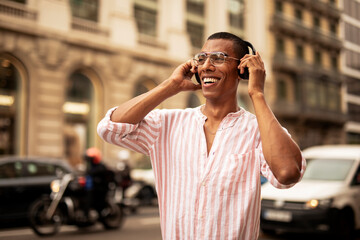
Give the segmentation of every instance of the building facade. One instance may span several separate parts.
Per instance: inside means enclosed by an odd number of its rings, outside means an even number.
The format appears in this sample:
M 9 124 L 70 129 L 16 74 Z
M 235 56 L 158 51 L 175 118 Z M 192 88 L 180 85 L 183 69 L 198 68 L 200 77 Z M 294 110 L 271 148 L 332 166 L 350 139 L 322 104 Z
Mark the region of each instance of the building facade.
M 75 165 L 81 161 L 81 154 L 87 147 L 95 146 L 101 149 L 107 159 L 118 159 L 119 148 L 103 143 L 96 133 L 96 125 L 108 109 L 119 104 L 156 86 L 170 75 L 176 66 L 192 57 L 201 47 L 207 36 L 218 31 L 230 31 L 251 42 L 261 54 L 267 69 L 266 97 L 280 121 L 290 132 L 302 148 L 317 144 L 346 142 L 344 127 L 346 120 L 346 109 L 342 104 L 344 84 L 340 66 L 340 58 L 342 47 L 340 25 L 341 18 L 340 3 L 336 1 L 284 0 L 109 0 L 0 0 L 0 154 L 38 155 L 67 158 Z M 181 108 L 198 106 L 204 102 L 200 92 L 183 92 L 165 101 L 159 108 Z M 252 111 L 251 103 L 247 95 L 247 82 L 241 82 L 239 89 L 239 104 Z
M 341 10 L 338 2 L 331 0 L 295 0 L 291 1 L 283 0 L 277 0 L 273 2 L 269 28 L 271 46 L 274 46 L 271 55 L 273 90 L 273 108 L 275 113 L 283 123 L 296 137 L 299 145 L 303 148 L 315 145 L 345 143 L 345 137 L 343 129 L 346 121 L 346 113 L 342 103 L 344 82 L 340 66 L 340 57 L 343 44 L 340 35 Z
M 347 136 L 347 142 L 360 144 L 360 1 L 354 0 L 343 0 L 343 10 L 342 19 L 344 42 L 344 48 L 342 54 L 342 68 L 345 75 L 346 88 L 345 97 L 345 102 L 348 114 L 348 120 L 345 125 L 345 129 Z

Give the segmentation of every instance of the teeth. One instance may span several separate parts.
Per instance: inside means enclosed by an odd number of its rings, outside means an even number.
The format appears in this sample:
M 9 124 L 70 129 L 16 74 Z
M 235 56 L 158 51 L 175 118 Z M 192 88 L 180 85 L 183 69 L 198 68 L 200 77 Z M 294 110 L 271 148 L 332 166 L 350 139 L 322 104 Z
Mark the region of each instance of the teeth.
M 218 81 L 218 79 L 214 78 L 205 78 L 203 79 L 204 83 L 214 83 Z

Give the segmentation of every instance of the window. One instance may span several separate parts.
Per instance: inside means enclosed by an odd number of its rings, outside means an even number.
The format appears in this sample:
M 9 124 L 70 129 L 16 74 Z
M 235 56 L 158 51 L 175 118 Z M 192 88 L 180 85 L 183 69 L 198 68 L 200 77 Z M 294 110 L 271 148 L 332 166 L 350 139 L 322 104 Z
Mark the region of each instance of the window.
M 302 10 L 298 8 L 295 8 L 295 17 L 298 21 L 302 21 L 303 17 L 302 12 Z
M 21 98 L 23 95 L 21 94 L 22 82 L 21 76 L 18 68 L 14 64 L 14 63 L 10 58 L 0 55 L 0 155 L 11 155 L 16 153 L 20 150 L 19 147 L 20 140 L 18 135 L 21 122 L 19 121 L 21 112 L 19 110 L 21 106 Z
M 345 50 L 346 62 L 346 66 L 352 68 L 360 70 L 360 53 L 354 52 L 356 51 L 349 50 Z
M 52 164 L 42 163 L 28 162 L 30 163 L 26 163 L 25 172 L 24 176 L 28 177 L 35 176 L 58 176 L 66 172 L 68 172 L 58 166 Z
M 330 5 L 336 5 L 336 0 L 328 0 Z
M 80 18 L 96 22 L 98 21 L 98 17 L 99 1 L 97 0 L 70 0 L 70 5 L 73 18 L 74 17 Z
M 287 100 L 287 85 L 285 81 L 281 79 L 277 81 L 277 85 L 278 99 L 281 100 Z
M 360 168 L 359 166 L 353 178 L 351 185 L 360 185 Z
M 283 2 L 278 0 L 275 2 L 275 9 L 277 13 L 282 13 L 283 11 Z
M 320 29 L 320 18 L 317 16 L 313 16 L 313 24 L 314 28 L 318 29 L 319 27 Z
M 198 16 L 204 16 L 204 0 L 186 0 L 186 8 L 188 13 L 194 14 Z
M 204 34 L 204 27 L 203 25 L 189 22 L 187 24 L 187 31 L 189 32 L 191 41 L 193 47 L 200 48 L 202 47 Z
M 134 13 L 139 33 L 155 37 L 156 35 L 157 37 L 157 1 L 143 0 L 136 0 L 134 6 Z
M 360 80 L 356 78 L 347 77 L 346 80 L 347 90 L 349 94 L 360 95 Z
M 316 86 L 315 82 L 310 79 L 311 80 L 306 81 L 305 86 L 306 95 L 305 102 L 306 100 L 306 105 L 310 107 L 316 107 L 318 103 L 317 94 L 318 94 L 317 90 L 317 86 Z
M 355 161 L 351 160 L 347 160 L 341 159 L 342 160 L 324 159 L 309 159 L 306 171 L 303 177 L 304 180 L 314 180 L 337 181 L 341 181 L 345 180 L 353 165 Z
M 304 49 L 302 45 L 301 44 L 297 44 L 296 46 L 296 50 L 297 58 L 301 60 L 305 59 L 304 58 Z
M 243 29 L 244 27 L 244 1 L 242 0 L 228 0 L 228 5 L 229 19 L 230 27 L 232 28 L 239 29 Z
M 321 66 L 322 64 L 322 55 L 320 51 L 316 50 L 314 53 L 314 61 L 315 65 Z
M 329 23 L 329 29 L 332 34 L 336 35 L 337 33 L 337 27 L 336 23 Z
M 6 179 L 17 178 L 21 177 L 21 175 L 23 168 L 23 164 L 20 162 L 10 162 L 12 163 L 7 163 L 0 165 L 0 179 Z
M 80 71 L 75 71 L 70 77 L 67 82 L 66 101 L 63 106 L 63 110 L 65 114 L 65 120 L 66 122 L 64 131 L 65 133 L 65 156 L 70 160 L 71 165 L 75 166 L 81 162 L 81 155 L 86 149 L 94 144 L 93 131 L 94 122 L 96 118 L 94 115 L 95 113 L 95 94 L 94 87 L 90 79 Z
M 284 40 L 281 38 L 277 38 L 276 41 L 276 46 L 277 52 L 281 53 L 285 53 L 285 47 Z
M 352 132 L 348 132 L 347 135 L 347 143 L 352 144 L 360 144 L 360 133 Z
M 318 82 L 316 85 L 318 94 L 318 98 L 319 102 L 318 103 L 319 107 L 323 109 L 327 109 L 327 84 L 324 82 Z
M 349 121 L 351 121 L 360 122 L 360 105 L 355 104 L 351 103 L 348 103 L 348 111 Z
M 338 69 L 338 60 L 337 56 L 331 56 L 331 66 L 334 71 L 337 71 Z
M 339 84 L 331 83 L 329 83 L 328 86 L 328 92 L 327 96 L 328 100 L 328 109 L 331 111 L 339 111 L 340 109 L 340 97 L 341 99 L 340 90 L 341 88 Z
M 191 43 L 194 48 L 201 48 L 204 40 L 204 0 L 188 0 L 186 1 L 187 7 L 187 17 L 186 15 L 187 20 L 186 27 L 187 27 L 187 31 L 190 36 Z

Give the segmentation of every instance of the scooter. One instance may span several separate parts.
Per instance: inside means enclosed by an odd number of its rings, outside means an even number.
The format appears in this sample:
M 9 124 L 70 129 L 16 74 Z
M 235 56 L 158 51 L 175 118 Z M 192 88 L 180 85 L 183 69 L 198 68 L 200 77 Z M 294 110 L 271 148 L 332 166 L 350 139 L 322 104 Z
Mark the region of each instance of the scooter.
M 124 214 L 122 204 L 122 190 L 116 182 L 108 182 L 108 188 L 104 202 L 100 204 L 92 204 L 88 210 L 84 209 L 84 201 L 89 201 L 86 193 L 89 191 L 87 187 L 91 181 L 84 176 L 79 176 L 73 173 L 63 175 L 62 179 L 52 181 L 51 186 L 51 192 L 50 196 L 44 196 L 33 203 L 29 211 L 29 218 L 30 226 L 37 235 L 42 236 L 47 236 L 54 235 L 59 232 L 61 225 L 74 225 L 80 228 L 91 226 L 100 221 L 106 229 L 117 229 L 122 226 L 124 219 Z

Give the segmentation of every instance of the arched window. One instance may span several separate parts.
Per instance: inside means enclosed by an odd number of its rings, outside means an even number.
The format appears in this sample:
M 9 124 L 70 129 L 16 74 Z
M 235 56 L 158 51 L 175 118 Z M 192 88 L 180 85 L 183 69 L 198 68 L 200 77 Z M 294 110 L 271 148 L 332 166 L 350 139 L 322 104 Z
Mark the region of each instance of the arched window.
M 22 117 L 22 104 L 24 97 L 22 92 L 23 90 L 22 78 L 20 72 L 15 63 L 15 59 L 0 54 L 0 155 L 6 155 L 21 154 L 21 145 L 25 143 L 25 139 L 22 135 L 21 125 L 25 122 L 21 121 Z
M 94 116 L 95 94 L 94 87 L 90 79 L 86 75 L 81 72 L 75 72 L 69 77 L 66 93 L 66 101 L 63 106 L 63 110 L 65 114 L 65 154 L 72 165 L 76 165 L 82 162 L 81 156 L 85 149 L 95 145 L 94 132 L 96 117 Z

